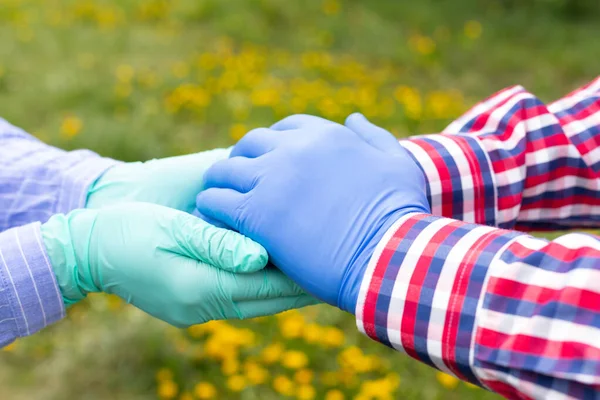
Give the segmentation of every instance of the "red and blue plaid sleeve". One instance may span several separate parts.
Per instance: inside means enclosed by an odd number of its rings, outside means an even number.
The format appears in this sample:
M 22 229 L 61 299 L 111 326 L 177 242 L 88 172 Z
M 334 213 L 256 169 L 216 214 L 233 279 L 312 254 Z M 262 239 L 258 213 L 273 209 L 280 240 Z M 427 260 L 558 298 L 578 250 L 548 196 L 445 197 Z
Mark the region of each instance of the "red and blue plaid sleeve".
M 525 230 L 555 229 L 600 226 L 600 111 L 600 77 L 586 86 L 547 106 L 520 86 L 505 89 L 474 107 L 463 116 L 454 122 L 441 134 L 412 137 L 401 142 L 422 169 L 428 181 L 428 196 L 433 214 L 486 225 Z
M 401 219 L 390 229 L 375 251 L 362 283 L 356 311 L 358 328 L 372 338 L 440 370 L 514 399 L 568 399 L 597 398 L 600 387 L 600 237 L 578 233 L 567 234 L 550 242 L 521 233 L 424 214 L 412 214 Z
M 422 169 L 428 181 L 427 194 L 434 215 L 414 214 L 399 220 L 385 235 L 372 258 L 362 283 L 356 311 L 358 328 L 372 338 L 445 372 L 515 399 L 546 399 L 597 398 L 600 385 L 600 238 L 582 233 L 571 233 L 550 241 L 495 227 L 525 230 L 600 226 L 600 82 L 600 78 L 547 106 L 520 86 L 504 90 L 479 104 L 449 126 L 442 134 L 415 137 L 400 141 Z

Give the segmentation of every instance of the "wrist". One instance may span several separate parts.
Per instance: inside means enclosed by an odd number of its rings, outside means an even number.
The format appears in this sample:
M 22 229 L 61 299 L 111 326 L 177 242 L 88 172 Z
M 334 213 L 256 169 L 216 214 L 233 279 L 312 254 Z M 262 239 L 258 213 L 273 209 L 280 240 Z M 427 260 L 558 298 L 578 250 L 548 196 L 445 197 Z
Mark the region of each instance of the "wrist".
M 383 251 L 386 244 L 392 236 L 394 231 L 401 221 L 414 214 L 429 214 L 429 211 L 418 206 L 401 209 L 391 213 L 374 233 L 366 240 L 363 247 L 354 261 L 347 270 L 340 289 L 340 295 L 338 299 L 338 308 L 355 315 L 362 282 L 367 271 L 371 264 L 376 263 Z
M 87 224 L 92 226 L 95 213 L 87 210 L 77 210 L 67 215 L 61 214 L 54 215 L 45 223 L 40 228 L 42 240 L 46 251 L 65 305 L 71 305 L 85 298 L 87 293 L 100 291 L 89 277 L 88 239 L 89 235 L 72 235 L 72 224 Z M 86 244 L 78 247 L 75 241 Z

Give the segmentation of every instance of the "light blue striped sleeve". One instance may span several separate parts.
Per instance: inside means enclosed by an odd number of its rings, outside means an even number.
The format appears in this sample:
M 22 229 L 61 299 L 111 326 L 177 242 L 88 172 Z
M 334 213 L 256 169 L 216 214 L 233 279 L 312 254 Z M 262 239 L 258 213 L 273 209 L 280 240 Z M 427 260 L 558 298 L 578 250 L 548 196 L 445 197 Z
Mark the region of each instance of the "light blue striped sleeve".
M 118 162 L 107 158 L 103 158 L 88 150 L 80 150 L 68 152 L 47 145 L 20 129 L 0 118 L 0 348 L 20 337 L 29 335 L 62 318 L 65 312 L 63 303 L 54 274 L 41 240 L 39 226 L 55 213 L 69 213 L 73 209 L 85 207 L 88 189 L 102 173 Z
M 30 335 L 64 317 L 65 310 L 62 298 L 40 234 L 40 223 L 35 223 L 10 229 L 0 233 L 0 347 L 7 345 L 17 338 Z
M 58 213 L 67 213 L 74 209 L 84 207 L 89 186 L 110 166 L 115 165 L 117 161 L 99 156 L 89 150 L 79 150 L 67 152 L 48 145 L 0 118 L 0 231 L 34 222 L 44 222 L 52 215 Z

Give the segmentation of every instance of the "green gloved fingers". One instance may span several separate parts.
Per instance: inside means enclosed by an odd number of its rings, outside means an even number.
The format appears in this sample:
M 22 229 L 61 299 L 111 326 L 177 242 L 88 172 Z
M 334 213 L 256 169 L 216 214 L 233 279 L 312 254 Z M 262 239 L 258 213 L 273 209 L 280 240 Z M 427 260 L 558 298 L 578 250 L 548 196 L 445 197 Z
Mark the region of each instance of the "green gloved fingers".
M 311 305 L 320 304 L 321 302 L 317 299 L 307 294 L 303 294 L 298 296 L 286 297 L 275 299 L 269 299 L 249 300 L 237 303 L 238 315 L 242 315 L 241 319 L 253 318 L 258 317 L 276 314 L 287 310 L 300 308 Z
M 216 162 L 229 157 L 230 149 L 226 149 L 216 149 L 193 154 L 152 160 L 144 162 L 122 163 L 109 168 L 88 190 L 86 208 L 95 209 L 117 204 L 137 201 L 158 204 L 190 213 L 195 209 L 195 197 L 203 188 L 203 177 L 206 170 Z
M 223 318 L 247 318 L 253 316 L 270 314 L 313 302 L 302 290 L 275 268 L 262 269 L 268 260 L 264 248 L 239 234 L 214 227 L 195 217 L 173 209 L 146 203 L 129 203 L 95 210 L 77 210 L 67 215 L 55 215 L 42 226 L 42 237 L 66 304 L 70 304 L 83 298 L 87 293 L 99 291 L 115 294 L 150 314 L 177 326 L 185 326 Z M 246 272 L 238 274 L 229 271 Z

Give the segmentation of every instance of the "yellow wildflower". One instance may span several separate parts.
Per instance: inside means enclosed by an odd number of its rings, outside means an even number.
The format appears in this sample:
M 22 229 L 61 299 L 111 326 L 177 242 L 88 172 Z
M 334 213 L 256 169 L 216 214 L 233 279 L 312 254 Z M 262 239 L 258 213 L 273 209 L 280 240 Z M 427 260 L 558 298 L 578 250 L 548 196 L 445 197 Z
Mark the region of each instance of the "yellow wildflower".
M 429 37 L 416 34 L 410 37 L 409 40 L 409 45 L 412 50 L 422 55 L 429 55 L 435 51 L 436 45 L 434 41 Z
M 456 388 L 458 386 L 459 382 L 458 378 L 442 372 L 437 372 L 436 377 L 439 383 L 447 389 L 451 390 Z
M 283 375 L 279 375 L 273 379 L 273 387 L 276 392 L 285 396 L 291 396 L 294 392 L 294 382 L 287 377 Z
M 322 340 L 325 345 L 329 347 L 339 347 L 343 345 L 345 341 L 345 336 L 342 330 L 338 328 L 334 327 L 326 327 L 324 331 Z
M 300 369 L 295 373 L 294 378 L 297 383 L 306 385 L 310 383 L 313 379 L 314 374 L 312 370 L 308 369 Z
M 252 103 L 256 106 L 270 106 L 275 105 L 279 102 L 280 98 L 280 94 L 278 90 L 274 89 L 257 89 L 252 92 L 251 97 Z
M 170 380 L 165 380 L 160 382 L 157 391 L 157 395 L 162 399 L 170 399 L 174 398 L 177 394 L 178 390 L 178 388 L 177 384 Z
M 264 363 L 271 364 L 277 362 L 281 357 L 284 351 L 284 346 L 280 343 L 274 343 L 264 348 L 261 354 Z
M 302 385 L 297 388 L 296 392 L 296 396 L 298 400 L 311 400 L 315 398 L 316 394 L 315 388 L 313 386 L 309 385 Z
M 242 375 L 234 375 L 230 377 L 229 377 L 227 381 L 227 386 L 230 390 L 235 392 L 239 392 L 245 389 L 247 386 L 246 378 Z
M 324 0 L 323 5 L 323 12 L 327 15 L 335 15 L 339 13 L 341 7 L 340 6 L 339 0 Z
M 180 395 L 179 400 L 194 400 L 193 395 L 187 392 L 185 392 Z
M 233 125 L 232 125 L 230 129 L 230 134 L 231 138 L 237 141 L 241 139 L 248 131 L 248 130 L 244 124 L 238 123 Z
M 61 135 L 66 138 L 70 138 L 74 137 L 79 134 L 83 126 L 82 121 L 78 118 L 74 116 L 69 116 L 64 118 L 61 126 Z
M 206 400 L 210 399 L 215 398 L 217 394 L 217 390 L 211 383 L 207 382 L 199 382 L 194 388 L 194 392 L 195 396 L 202 400 Z
M 345 400 L 345 398 L 344 394 L 340 390 L 334 389 L 335 390 L 330 390 L 326 393 L 325 398 L 325 400 Z
M 269 375 L 269 371 L 262 367 L 256 362 L 247 362 L 244 367 L 245 371 L 245 375 L 248 381 L 255 385 L 259 385 L 265 383 Z
M 306 354 L 300 351 L 294 350 L 287 350 L 282 356 L 282 360 L 281 362 L 284 367 L 291 369 L 298 369 L 303 367 L 308 364 L 309 360 Z
M 302 335 L 305 325 L 305 321 L 303 316 L 299 314 L 292 314 L 289 316 L 281 319 L 279 324 L 281 333 L 283 337 L 289 339 L 298 338 Z
M 237 359 L 235 358 L 227 358 L 229 359 L 225 359 L 222 365 L 221 369 L 224 375 L 232 375 L 237 373 L 239 369 L 239 363 Z
M 476 39 L 481 36 L 482 30 L 482 26 L 480 22 L 473 20 L 466 22 L 464 28 L 464 33 L 467 38 L 472 39 Z

